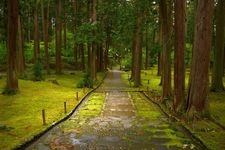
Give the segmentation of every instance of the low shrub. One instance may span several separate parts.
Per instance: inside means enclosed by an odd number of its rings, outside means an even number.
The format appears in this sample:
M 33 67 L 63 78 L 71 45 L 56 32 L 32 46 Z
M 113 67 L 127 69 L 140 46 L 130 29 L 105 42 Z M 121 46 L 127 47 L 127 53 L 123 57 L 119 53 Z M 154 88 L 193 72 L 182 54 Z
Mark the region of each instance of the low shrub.
M 41 62 L 40 61 L 38 62 L 35 64 L 34 63 L 33 70 L 33 80 L 36 81 L 40 81 L 44 79 L 43 76 L 43 66 Z
M 85 73 L 85 74 L 82 80 L 79 81 L 77 85 L 78 88 L 88 87 L 89 88 L 93 88 L 94 82 L 91 77 L 89 73 Z

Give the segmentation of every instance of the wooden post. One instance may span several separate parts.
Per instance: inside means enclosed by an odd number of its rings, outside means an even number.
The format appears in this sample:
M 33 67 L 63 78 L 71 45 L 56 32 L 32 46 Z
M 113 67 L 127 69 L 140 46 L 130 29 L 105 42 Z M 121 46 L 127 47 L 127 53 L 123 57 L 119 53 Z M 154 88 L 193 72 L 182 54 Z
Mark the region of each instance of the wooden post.
M 76 96 L 76 100 L 78 101 L 79 100 L 79 96 L 77 91 Z
M 86 90 L 85 89 L 85 85 L 83 88 L 83 92 L 85 95 Z
M 148 85 L 150 82 L 148 78 L 148 80 Z
M 66 101 L 65 103 L 64 101 L 64 113 L 67 113 Z
M 45 109 L 42 110 L 42 115 L 43 125 L 46 125 L 46 120 L 45 113 Z

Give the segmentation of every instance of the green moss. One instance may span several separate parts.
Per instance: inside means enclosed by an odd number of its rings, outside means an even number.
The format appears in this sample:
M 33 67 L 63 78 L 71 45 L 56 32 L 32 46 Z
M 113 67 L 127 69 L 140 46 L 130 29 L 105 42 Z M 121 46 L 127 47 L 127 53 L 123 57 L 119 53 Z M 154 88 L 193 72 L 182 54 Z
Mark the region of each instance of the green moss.
M 4 95 L 0 95 L 0 113 L 1 115 L 0 120 L 0 124 L 9 127 L 10 130 L 0 130 L 0 148 L 5 150 L 12 149 L 16 146 L 31 138 L 35 135 L 42 131 L 55 122 L 66 115 L 64 112 L 64 102 L 67 102 L 67 111 L 68 113 L 80 102 L 76 100 L 76 92 L 80 93 L 79 94 L 79 99 L 81 99 L 85 94 L 82 89 L 77 89 L 76 86 L 77 82 L 82 78 L 82 73 L 79 72 L 74 75 L 66 75 L 68 74 L 60 75 L 51 75 L 45 77 L 45 81 L 35 82 L 27 80 L 19 80 L 19 88 L 20 90 L 18 94 L 10 96 Z M 46 119 L 47 125 L 43 126 L 42 123 L 42 116 L 41 112 L 44 108 L 46 112 Z M 0 90 L 2 91 L 6 82 L 4 77 L 0 81 Z M 59 85 L 54 84 L 50 81 L 48 81 L 53 79 L 58 81 Z
M 198 138 L 202 140 L 209 149 L 225 149 L 225 143 L 224 139 L 225 135 L 225 131 L 223 130 L 219 127 L 213 123 L 207 120 L 198 120 L 193 123 L 189 124 L 190 129 L 191 129 Z
M 147 101 L 142 97 L 141 97 L 139 93 L 130 93 L 131 97 L 135 107 L 136 107 L 136 115 L 141 118 L 145 118 L 153 120 L 158 118 L 162 117 L 162 115 L 159 111 L 157 107 L 151 103 Z
M 89 119 L 100 116 L 102 112 L 102 110 L 104 106 L 105 94 L 103 93 L 95 93 L 91 95 L 85 105 L 80 109 L 76 115 L 71 118 L 70 119 L 70 120 L 65 122 L 63 125 L 63 130 L 65 130 L 73 128 L 81 127 L 81 124 L 84 128 L 87 124 L 85 124 Z M 95 105 L 96 104 L 98 105 Z
M 193 124 L 191 124 L 187 125 L 194 134 L 201 139 L 205 143 L 208 148 L 213 149 L 225 149 L 225 141 L 224 143 L 225 132 L 209 120 L 200 120 L 202 121 L 197 121 Z M 224 102 L 225 96 L 225 92 L 217 93 L 210 92 L 208 97 L 210 106 L 210 114 L 215 120 L 219 122 L 223 125 L 225 124 L 225 117 L 224 113 L 225 109 L 225 100 Z M 145 91 L 147 90 L 147 87 L 152 91 L 159 96 L 161 95 L 162 91 L 162 87 L 158 86 L 160 82 L 160 77 L 156 75 L 157 73 L 157 67 L 154 67 L 149 70 L 143 70 L 141 73 L 141 79 L 142 85 L 141 89 Z M 186 70 L 185 88 L 187 89 L 188 85 L 190 70 L 188 67 Z M 172 85 L 172 89 L 174 88 L 173 75 L 173 68 L 172 70 L 172 82 L 171 80 Z M 143 104 L 138 104 L 139 106 L 137 107 L 142 107 L 143 110 L 144 108 Z M 128 74 L 124 75 L 124 79 L 125 81 L 127 75 Z M 172 144 L 172 141 L 169 143 Z M 148 81 L 149 79 L 149 83 L 148 85 Z M 177 134 L 180 136 L 182 135 Z M 225 80 L 224 83 L 225 85 Z
M 179 124 L 175 122 L 171 122 L 167 120 L 165 116 L 161 113 L 158 107 L 152 103 L 148 101 L 139 93 L 135 93 L 131 92 L 130 95 L 132 99 L 134 106 L 136 106 L 136 113 L 138 120 L 137 119 L 137 124 L 141 124 L 141 128 L 144 132 L 145 136 L 150 140 L 152 139 L 157 140 L 164 140 L 166 141 L 161 144 L 167 147 L 169 149 L 174 149 L 172 148 L 178 149 L 176 148 L 181 149 L 186 145 L 190 147 L 191 142 L 179 128 Z M 140 130 L 140 127 L 137 127 L 137 130 Z

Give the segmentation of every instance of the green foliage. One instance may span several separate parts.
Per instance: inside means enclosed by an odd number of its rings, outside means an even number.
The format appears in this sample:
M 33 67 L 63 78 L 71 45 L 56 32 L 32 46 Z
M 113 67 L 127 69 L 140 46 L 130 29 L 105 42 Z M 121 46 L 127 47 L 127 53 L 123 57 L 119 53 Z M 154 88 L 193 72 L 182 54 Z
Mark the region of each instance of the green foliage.
M 158 53 L 160 49 L 160 47 L 158 43 L 155 44 L 151 47 L 149 53 L 150 51 L 149 55 L 149 59 L 150 57 L 149 62 L 149 63 L 151 67 L 155 64 L 157 64 L 158 59 L 157 61 L 158 57 Z
M 26 43 L 25 44 L 25 48 L 24 46 L 25 50 L 25 56 L 26 62 L 31 63 L 33 59 L 33 53 L 34 49 L 33 51 L 34 47 L 33 41 L 30 42 Z
M 127 71 L 131 70 L 132 65 L 131 58 L 129 57 L 126 58 L 121 61 L 121 66 L 122 68 L 121 69 L 125 71 Z
M 33 80 L 35 81 L 39 81 L 43 80 L 43 66 L 41 62 L 36 62 L 38 63 L 34 64 L 33 69 L 33 78 L 34 76 Z
M 72 32 L 68 31 L 67 30 L 66 36 L 67 34 L 67 41 L 66 46 L 68 47 L 65 48 L 63 43 L 62 54 L 62 55 L 66 57 L 70 57 L 74 55 L 74 50 L 73 52 L 74 48 L 74 34 Z M 51 50 L 54 51 L 55 54 L 55 49 Z
M 89 88 L 93 88 L 94 82 L 91 77 L 89 72 L 87 72 L 86 74 L 85 72 L 83 79 L 78 82 L 77 87 L 78 88 L 88 87 Z
M 187 3 L 187 7 L 188 5 L 187 10 L 187 31 L 186 38 L 188 43 L 193 43 L 194 33 L 195 16 L 196 10 L 197 1 L 189 1 L 189 3 Z
M 93 42 L 100 43 L 104 40 L 105 36 L 104 30 L 103 32 L 101 26 L 98 22 L 93 22 L 95 23 L 84 23 L 77 28 L 76 33 L 75 35 L 74 33 L 74 39 L 75 43 L 79 44 L 82 43 L 91 43 Z M 100 32 L 98 31 L 101 30 Z
M 192 44 L 188 44 L 187 42 L 186 47 L 185 54 L 186 52 L 185 57 L 185 63 L 186 65 L 190 65 L 191 64 L 192 56 Z
M 5 42 L 0 42 L 0 64 L 5 64 L 6 62 L 6 57 L 7 53 L 6 44 Z

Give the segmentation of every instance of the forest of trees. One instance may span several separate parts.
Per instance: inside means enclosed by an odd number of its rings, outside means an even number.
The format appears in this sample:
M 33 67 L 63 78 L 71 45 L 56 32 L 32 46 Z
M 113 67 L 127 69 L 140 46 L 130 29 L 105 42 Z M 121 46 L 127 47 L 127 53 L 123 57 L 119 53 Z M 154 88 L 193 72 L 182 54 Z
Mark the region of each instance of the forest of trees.
M 28 0 L 2 0 L 0 3 L 0 55 L 1 70 L 7 72 L 7 83 L 4 93 L 15 93 L 20 89 L 18 79 L 23 77 L 27 69 L 31 64 L 36 65 L 43 65 L 46 74 L 56 73 L 60 75 L 69 63 L 73 70 L 82 70 L 90 73 L 92 80 L 96 80 L 96 73 L 105 70 L 116 62 L 120 62 L 123 68 L 132 70 L 131 79 L 136 87 L 141 86 L 141 69 L 148 69 L 154 65 L 158 65 L 158 73 L 161 77 L 162 93 L 162 103 L 169 100 L 173 101 L 173 108 L 175 112 L 184 112 L 190 114 L 197 111 L 200 115 L 207 113 L 208 107 L 208 101 L 207 97 L 209 90 L 217 92 L 224 91 L 223 79 L 225 64 L 224 54 L 225 0 L 149 0 Z M 185 76 L 185 69 L 190 69 L 190 77 Z M 185 79 L 189 78 L 189 84 L 187 89 L 185 89 Z M 212 69 L 212 78 L 209 80 L 209 74 Z M 172 88 L 172 77 L 174 80 L 174 91 Z

